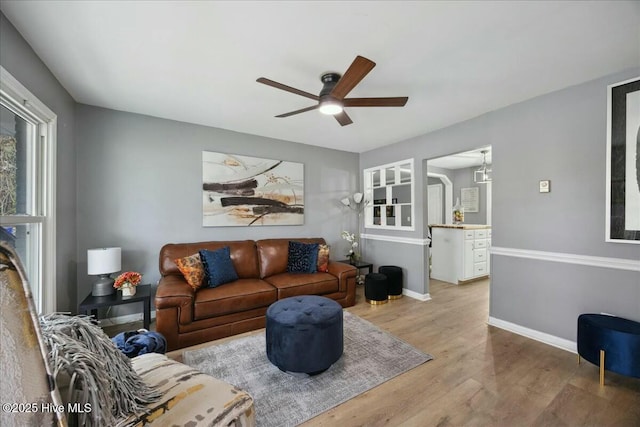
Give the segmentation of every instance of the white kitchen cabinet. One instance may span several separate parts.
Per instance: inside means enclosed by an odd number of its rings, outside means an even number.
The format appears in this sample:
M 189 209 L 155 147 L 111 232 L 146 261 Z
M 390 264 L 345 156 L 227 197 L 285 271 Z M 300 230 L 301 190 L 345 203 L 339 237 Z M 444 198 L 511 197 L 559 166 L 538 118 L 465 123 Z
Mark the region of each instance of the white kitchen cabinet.
M 431 278 L 457 284 L 461 282 L 472 280 L 488 276 L 490 270 L 489 261 L 490 234 L 491 230 L 489 226 L 479 225 L 432 225 L 431 270 Z

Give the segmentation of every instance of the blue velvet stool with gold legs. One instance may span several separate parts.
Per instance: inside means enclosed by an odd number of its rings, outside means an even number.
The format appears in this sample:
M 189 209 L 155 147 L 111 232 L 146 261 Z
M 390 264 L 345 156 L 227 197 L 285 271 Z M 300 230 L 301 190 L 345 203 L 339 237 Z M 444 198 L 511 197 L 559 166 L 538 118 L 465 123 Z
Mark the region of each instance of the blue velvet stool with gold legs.
M 578 349 L 578 363 L 581 357 L 600 367 L 600 385 L 604 385 L 604 371 L 609 370 L 623 375 L 640 378 L 640 323 L 619 317 L 600 314 L 581 314 L 578 318 L 577 345 Z
M 266 351 L 268 359 L 281 370 L 286 372 L 316 375 L 326 370 L 341 357 L 343 350 L 343 315 L 342 306 L 334 300 L 325 297 L 310 295 L 286 298 L 271 304 L 266 313 Z

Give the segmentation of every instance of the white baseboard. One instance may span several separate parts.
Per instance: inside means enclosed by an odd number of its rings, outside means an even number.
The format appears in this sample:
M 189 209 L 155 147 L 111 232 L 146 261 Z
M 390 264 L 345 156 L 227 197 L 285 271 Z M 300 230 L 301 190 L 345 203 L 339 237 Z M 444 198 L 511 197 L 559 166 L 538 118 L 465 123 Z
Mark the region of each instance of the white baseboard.
M 421 301 L 427 301 L 431 300 L 430 294 L 429 293 L 423 294 L 421 294 L 417 292 L 409 290 L 410 289 L 403 288 L 403 295 L 405 295 L 411 298 Z
M 488 324 L 517 334 L 552 346 L 572 353 L 577 354 L 577 343 L 572 341 L 521 326 L 510 322 L 495 318 L 490 316 L 488 320 Z
M 120 324 L 124 324 L 139 321 L 143 321 L 143 313 L 136 313 L 132 314 L 102 319 L 98 320 L 102 326 L 111 326 Z M 155 320 L 155 309 L 151 313 L 151 321 Z

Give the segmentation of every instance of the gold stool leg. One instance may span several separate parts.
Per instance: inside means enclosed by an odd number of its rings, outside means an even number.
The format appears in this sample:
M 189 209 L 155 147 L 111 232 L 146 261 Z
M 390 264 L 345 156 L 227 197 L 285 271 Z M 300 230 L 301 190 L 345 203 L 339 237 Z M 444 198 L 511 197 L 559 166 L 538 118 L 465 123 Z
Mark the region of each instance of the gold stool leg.
M 581 363 L 581 358 L 580 354 L 577 354 L 578 365 L 582 364 Z
M 605 363 L 605 352 L 604 350 L 600 350 L 600 385 L 604 387 L 604 379 L 605 371 L 604 367 Z

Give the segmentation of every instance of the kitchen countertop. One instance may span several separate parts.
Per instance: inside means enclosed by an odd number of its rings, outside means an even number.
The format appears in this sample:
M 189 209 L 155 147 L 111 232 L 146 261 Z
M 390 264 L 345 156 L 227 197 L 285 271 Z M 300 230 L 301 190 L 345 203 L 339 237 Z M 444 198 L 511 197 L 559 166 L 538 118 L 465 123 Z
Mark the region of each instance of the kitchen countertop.
M 465 229 L 490 229 L 492 225 L 476 224 L 431 224 L 430 227 L 439 228 Z

